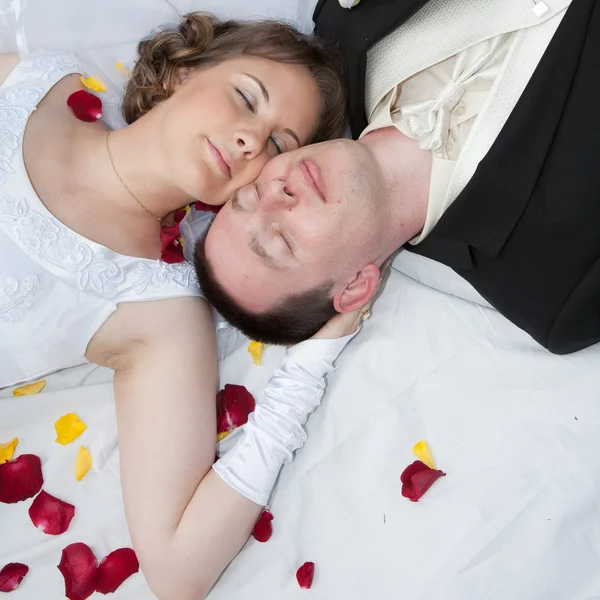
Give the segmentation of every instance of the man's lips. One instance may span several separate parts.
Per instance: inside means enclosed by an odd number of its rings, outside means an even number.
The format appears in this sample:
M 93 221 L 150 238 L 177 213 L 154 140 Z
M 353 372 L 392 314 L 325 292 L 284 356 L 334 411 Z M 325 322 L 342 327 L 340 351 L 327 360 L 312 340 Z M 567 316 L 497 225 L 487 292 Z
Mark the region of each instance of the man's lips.
M 317 164 L 311 160 L 303 160 L 301 163 L 301 168 L 306 181 L 308 184 L 320 198 L 322 202 L 326 203 L 322 178 L 320 170 Z
M 209 150 L 218 169 L 226 178 L 231 179 L 232 175 L 231 163 L 226 159 L 221 151 L 213 144 L 207 139 Z

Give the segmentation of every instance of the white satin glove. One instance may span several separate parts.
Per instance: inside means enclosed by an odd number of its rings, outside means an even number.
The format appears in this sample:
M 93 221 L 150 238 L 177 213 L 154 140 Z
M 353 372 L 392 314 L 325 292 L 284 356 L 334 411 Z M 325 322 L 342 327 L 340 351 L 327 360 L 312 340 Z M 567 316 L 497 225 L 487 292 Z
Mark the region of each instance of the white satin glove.
M 303 427 L 310 413 L 320 404 L 325 388 L 325 375 L 334 370 L 334 362 L 349 341 L 356 335 L 358 331 L 337 339 L 311 339 L 296 345 L 289 349 L 281 367 L 276 370 L 263 393 L 263 398 L 249 418 L 242 439 L 212 466 L 215 472 L 229 485 L 242 495 L 261 506 L 266 505 L 282 465 L 292 460 L 294 451 L 303 445 L 307 437 Z

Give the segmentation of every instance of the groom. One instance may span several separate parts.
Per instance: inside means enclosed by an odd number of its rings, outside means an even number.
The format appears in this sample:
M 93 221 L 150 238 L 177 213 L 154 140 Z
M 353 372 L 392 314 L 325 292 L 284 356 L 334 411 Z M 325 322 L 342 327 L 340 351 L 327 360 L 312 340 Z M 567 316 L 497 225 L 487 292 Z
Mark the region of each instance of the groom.
M 335 313 L 353 310 L 367 304 L 375 293 L 382 263 L 401 246 L 450 266 L 511 321 L 552 352 L 570 353 L 600 341 L 600 125 L 595 105 L 600 95 L 600 4 L 593 0 L 395 0 L 364 0 L 352 10 L 342 9 L 336 0 L 321 0 L 314 15 L 318 33 L 336 39 L 345 54 L 349 77 L 351 128 L 358 141 L 340 140 L 307 147 L 279 156 L 267 164 L 256 183 L 243 189 L 221 210 L 207 236 L 196 248 L 199 279 L 208 299 L 228 320 L 255 339 L 285 344 L 306 338 Z

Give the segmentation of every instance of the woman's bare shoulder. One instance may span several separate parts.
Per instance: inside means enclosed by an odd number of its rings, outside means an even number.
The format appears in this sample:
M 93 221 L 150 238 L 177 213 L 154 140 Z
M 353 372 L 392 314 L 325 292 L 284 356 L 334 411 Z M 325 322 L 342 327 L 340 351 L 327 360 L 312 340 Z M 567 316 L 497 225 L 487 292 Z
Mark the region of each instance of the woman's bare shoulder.
M 121 303 L 118 308 L 100 328 L 89 343 L 86 353 L 87 359 L 98 364 L 114 367 L 111 363 L 115 357 L 123 356 L 139 346 L 168 345 L 181 345 L 185 348 L 191 339 L 201 339 L 210 344 L 216 333 L 211 308 L 202 297 L 184 297 L 170 299 L 141 302 Z
M 16 67 L 20 61 L 19 54 L 15 53 L 11 53 L 7 54 L 0 54 L 0 85 L 2 85 L 8 76 L 12 71 Z

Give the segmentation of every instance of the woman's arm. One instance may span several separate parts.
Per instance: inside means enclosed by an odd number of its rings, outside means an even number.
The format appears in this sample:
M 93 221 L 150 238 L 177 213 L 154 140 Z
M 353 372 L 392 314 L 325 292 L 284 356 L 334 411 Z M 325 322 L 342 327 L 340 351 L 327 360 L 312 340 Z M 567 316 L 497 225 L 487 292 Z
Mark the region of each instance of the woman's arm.
M 17 65 L 20 61 L 20 56 L 16 53 L 11 53 L 9 54 L 0 54 L 0 86 L 5 81 L 8 76 Z
M 160 600 L 198 600 L 205 595 L 248 538 L 262 507 L 233 489 L 240 480 L 250 484 L 266 481 L 262 493 L 271 485 L 284 459 L 273 466 L 257 464 L 249 479 L 247 464 L 256 447 L 246 448 L 242 463 L 230 459 L 218 476 L 211 468 L 215 453 L 217 371 L 215 333 L 210 309 L 201 299 L 183 299 L 122 305 L 96 335 L 88 350 L 88 359 L 115 368 L 115 388 L 123 494 L 128 523 L 135 548 L 148 583 Z M 317 385 L 314 392 L 293 377 L 292 384 L 319 402 L 322 389 Z M 261 431 L 255 427 L 250 443 L 261 437 Z M 175 324 L 170 317 L 174 314 L 178 315 Z M 278 402 L 275 393 L 269 402 Z
M 201 298 L 182 299 L 122 305 L 96 335 L 88 352 L 88 358 L 113 368 L 123 494 L 129 530 L 145 576 L 153 591 L 160 599 L 197 600 L 203 597 L 248 538 L 261 508 L 236 492 L 210 470 L 215 456 L 216 431 L 217 353 L 211 310 Z

